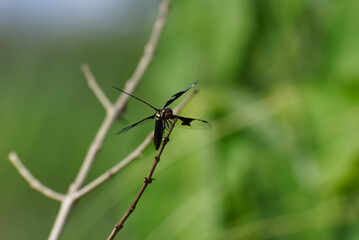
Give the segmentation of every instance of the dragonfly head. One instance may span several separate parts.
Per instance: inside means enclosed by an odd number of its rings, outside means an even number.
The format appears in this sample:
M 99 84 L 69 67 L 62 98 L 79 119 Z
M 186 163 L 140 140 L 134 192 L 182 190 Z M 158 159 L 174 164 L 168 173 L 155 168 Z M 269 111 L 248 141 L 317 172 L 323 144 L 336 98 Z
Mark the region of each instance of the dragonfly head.
M 156 117 L 166 120 L 166 119 L 170 119 L 171 118 L 173 114 L 172 109 L 168 108 L 163 108 L 165 109 L 158 110 L 160 111 L 156 113 Z

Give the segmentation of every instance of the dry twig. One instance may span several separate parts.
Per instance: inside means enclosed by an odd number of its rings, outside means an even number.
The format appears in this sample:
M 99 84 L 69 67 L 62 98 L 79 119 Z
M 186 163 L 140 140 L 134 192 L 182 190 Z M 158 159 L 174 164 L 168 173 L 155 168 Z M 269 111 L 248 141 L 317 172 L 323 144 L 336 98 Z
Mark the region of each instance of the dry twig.
M 149 184 L 154 180 L 152 177 L 156 167 L 160 160 L 160 158 L 165 147 L 169 140 L 169 137 L 177 121 L 177 117 L 173 122 L 166 136 L 163 140 L 162 145 L 158 153 L 155 157 L 154 162 L 151 169 L 150 170 L 148 176 L 144 178 L 144 182 L 140 190 L 135 199 L 119 222 L 115 224 L 115 226 L 113 230 L 108 238 L 108 240 L 113 240 L 114 238 L 117 234 L 123 227 L 123 225 L 128 218 L 135 209 L 136 206 L 142 195 Z
M 15 167 L 18 171 L 21 176 L 29 183 L 30 187 L 38 191 L 48 197 L 55 200 L 59 201 L 63 201 L 64 197 L 64 195 L 53 190 L 42 184 L 39 180 L 34 177 L 31 173 L 24 165 L 20 160 L 16 152 L 11 152 L 8 157 L 10 161 Z
M 99 186 L 113 176 L 130 163 L 140 157 L 142 152 L 151 142 L 153 138 L 153 132 L 152 132 L 147 135 L 147 136 L 139 146 L 125 158 L 113 167 L 95 179 L 91 182 L 80 189 L 77 192 L 76 198 L 79 198 L 85 195 Z M 173 112 L 176 116 L 182 108 L 189 102 L 198 91 L 197 89 L 194 89 L 187 98 L 184 99 L 173 111 Z
M 22 176 L 29 182 L 30 186 L 48 197 L 61 202 L 61 206 L 50 234 L 49 239 L 52 240 L 58 239 L 66 222 L 68 216 L 75 202 L 81 197 L 98 186 L 102 183 L 107 180 L 130 162 L 139 157 L 144 148 L 148 145 L 152 137 L 149 135 L 139 147 L 118 165 L 108 171 L 105 176 L 101 176 L 84 188 L 83 184 L 86 179 L 107 134 L 110 128 L 117 117 L 123 113 L 126 104 L 129 98 L 127 94 L 122 94 L 112 105 L 97 83 L 87 64 L 81 67 L 89 86 L 105 109 L 106 115 L 92 142 L 89 147 L 84 160 L 75 180 L 70 186 L 66 194 L 61 194 L 47 187 L 34 177 L 26 167 L 22 163 L 15 152 L 10 153 L 9 158 Z M 149 40 L 145 48 L 144 53 L 139 62 L 131 78 L 126 83 L 124 91 L 131 93 L 134 91 L 153 58 L 154 53 L 157 47 L 160 36 L 165 23 L 168 11 L 170 0 L 162 0 L 159 6 L 159 11 Z

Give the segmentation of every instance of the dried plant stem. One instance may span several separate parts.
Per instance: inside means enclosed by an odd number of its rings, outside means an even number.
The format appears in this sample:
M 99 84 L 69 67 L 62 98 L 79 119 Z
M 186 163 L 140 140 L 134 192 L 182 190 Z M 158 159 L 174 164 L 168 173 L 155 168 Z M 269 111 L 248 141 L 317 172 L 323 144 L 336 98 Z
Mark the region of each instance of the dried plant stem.
M 42 193 L 46 196 L 52 199 L 59 201 L 63 201 L 63 200 L 65 196 L 64 195 L 53 190 L 42 184 L 39 180 L 34 177 L 31 173 L 23 164 L 20 160 L 16 152 L 11 152 L 9 155 L 9 159 L 10 161 L 15 167 L 18 171 L 21 176 L 29 183 L 30 187 Z
M 106 173 L 106 175 L 89 184 L 86 188 L 82 189 L 83 185 L 107 135 L 110 128 L 118 116 L 122 114 L 130 96 L 123 94 L 112 104 L 101 89 L 87 65 L 81 67 L 89 86 L 105 109 L 106 115 L 92 142 L 89 147 L 84 160 L 74 181 L 70 186 L 66 194 L 61 194 L 47 187 L 34 177 L 26 167 L 22 163 L 15 152 L 9 153 L 9 159 L 31 187 L 48 197 L 61 202 L 61 206 L 50 234 L 49 239 L 54 240 L 58 239 L 66 222 L 68 216 L 75 202 L 81 197 L 98 186 L 102 183 L 107 180 L 130 162 L 139 157 L 144 148 L 148 145 L 152 137 L 148 136 L 140 146 L 125 159 L 121 163 L 123 165 L 117 165 Z M 170 2 L 170 0 L 162 0 L 159 7 L 158 15 L 154 24 L 150 38 L 145 47 L 144 53 L 139 62 L 131 78 L 126 82 L 124 90 L 129 93 L 133 92 L 151 63 L 155 51 L 163 28 L 165 24 Z
M 122 218 L 118 223 L 116 223 L 113 230 L 108 238 L 108 240 L 113 240 L 117 234 L 123 227 L 123 225 L 128 218 L 135 209 L 137 204 L 148 185 L 154 180 L 152 177 L 157 165 L 159 162 L 163 151 L 169 140 L 169 137 L 177 121 L 177 119 L 175 119 L 172 124 L 166 136 L 163 140 L 162 145 L 158 153 L 155 157 L 152 167 L 149 172 L 148 176 L 144 178 L 144 182 L 140 190 L 135 199 L 130 206 Z
M 101 175 L 88 184 L 79 189 L 76 194 L 76 198 L 79 198 L 85 195 L 99 186 L 113 176 L 130 163 L 141 156 L 142 151 L 150 144 L 153 138 L 153 132 L 152 132 L 148 134 L 148 135 L 138 147 L 125 158 L 113 167 L 105 172 Z M 198 90 L 194 89 L 173 111 L 173 112 L 176 116 L 180 111 L 198 92 Z
M 93 162 L 102 146 L 105 137 L 109 129 L 118 116 L 121 115 L 129 98 L 127 94 L 122 94 L 111 107 L 103 100 L 101 92 L 94 90 L 95 95 L 99 98 L 100 102 L 105 106 L 107 114 L 102 124 L 89 148 L 82 166 L 81 167 L 76 179 L 70 188 L 77 191 L 81 186 L 86 178 L 93 163 Z M 154 25 L 153 30 L 142 57 L 139 62 L 131 78 L 126 82 L 125 91 L 131 93 L 134 91 L 153 58 L 154 52 L 157 46 L 159 38 L 165 23 L 170 0 L 164 0 L 160 3 L 158 16 Z M 98 85 L 91 84 L 95 78 L 91 77 L 86 79 L 89 83 L 89 86 L 95 86 L 91 89 L 99 89 Z M 86 77 L 92 75 L 88 68 L 85 64 L 82 68 Z
M 77 192 L 83 184 L 89 172 L 107 134 L 114 121 L 115 121 L 117 116 L 121 115 L 129 98 L 127 94 L 122 94 L 112 106 L 108 105 L 107 101 L 103 99 L 104 94 L 99 91 L 93 90 L 95 89 L 99 89 L 98 85 L 92 84 L 94 79 L 86 64 L 82 69 L 86 77 L 91 77 L 87 79 L 95 94 L 106 109 L 106 116 L 95 137 L 89 148 L 84 161 L 74 182 L 70 186 L 65 198 L 61 205 L 58 215 L 56 219 L 49 237 L 50 240 L 54 240 L 58 239 L 65 223 L 68 215 L 71 210 L 73 205 L 77 199 Z M 146 45 L 144 53 L 137 66 L 132 77 L 127 82 L 125 88 L 126 92 L 132 93 L 138 84 L 153 58 L 154 52 L 157 46 L 160 35 L 164 26 L 170 1 L 168 0 L 164 0 L 160 3 L 159 12 L 153 28 L 152 33 L 148 42 Z

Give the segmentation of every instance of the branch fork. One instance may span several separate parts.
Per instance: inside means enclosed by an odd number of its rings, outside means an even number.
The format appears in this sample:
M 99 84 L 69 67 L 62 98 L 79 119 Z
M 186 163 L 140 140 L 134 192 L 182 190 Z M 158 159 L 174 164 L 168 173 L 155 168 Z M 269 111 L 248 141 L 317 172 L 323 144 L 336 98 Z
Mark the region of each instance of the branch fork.
M 153 137 L 153 132 L 150 133 L 136 149 L 120 162 L 88 184 L 84 186 L 85 181 L 109 130 L 116 119 L 121 116 L 125 109 L 129 97 L 125 94 L 121 94 L 113 104 L 100 87 L 87 64 L 83 64 L 81 69 L 87 81 L 89 87 L 97 98 L 105 110 L 105 117 L 88 149 L 85 158 L 73 183 L 70 184 L 67 193 L 63 194 L 56 191 L 48 187 L 35 178 L 28 169 L 21 161 L 16 152 L 9 153 L 9 159 L 22 177 L 29 183 L 30 187 L 41 193 L 47 197 L 62 203 L 49 236 L 48 240 L 55 240 L 59 239 L 70 212 L 76 201 L 108 180 L 131 162 L 140 157 L 142 152 L 150 143 Z M 144 53 L 139 62 L 130 79 L 126 82 L 124 91 L 131 93 L 134 91 L 148 68 L 152 60 L 158 44 L 159 39 L 166 21 L 170 0 L 162 0 L 159 6 L 158 14 L 153 27 L 149 40 L 145 46 Z M 175 111 L 179 111 L 185 103 L 189 101 L 194 94 L 182 102 Z M 144 187 L 152 182 L 152 171 L 145 182 Z M 157 160 L 164 149 L 161 148 Z M 166 145 L 167 141 L 164 141 L 162 146 Z M 153 164 L 157 165 L 158 162 Z

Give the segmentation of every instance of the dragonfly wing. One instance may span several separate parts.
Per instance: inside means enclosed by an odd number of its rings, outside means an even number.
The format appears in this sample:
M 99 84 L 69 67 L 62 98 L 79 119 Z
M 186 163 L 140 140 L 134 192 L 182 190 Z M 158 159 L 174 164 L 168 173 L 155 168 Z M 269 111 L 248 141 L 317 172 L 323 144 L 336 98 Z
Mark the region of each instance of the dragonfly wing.
M 185 128 L 189 129 L 202 130 L 210 129 L 212 126 L 210 123 L 204 120 L 191 118 L 183 117 L 174 115 L 171 117 L 172 119 L 176 118 L 178 119 L 176 125 L 176 126 Z
M 155 118 L 155 115 L 153 115 L 148 117 L 144 119 L 142 119 L 142 120 L 131 125 L 123 129 L 116 133 L 116 134 L 120 134 L 129 130 L 134 127 L 142 124 L 145 123 L 149 122 L 149 120 L 151 120 Z
M 123 90 L 113 86 L 113 88 L 114 88 L 134 98 L 144 103 L 155 110 L 155 111 L 159 110 L 147 102 L 131 94 L 126 92 Z
M 168 106 L 178 98 L 191 88 L 199 81 L 196 81 L 192 83 L 172 96 L 171 97 L 166 103 L 163 108 L 166 108 Z

